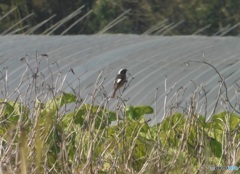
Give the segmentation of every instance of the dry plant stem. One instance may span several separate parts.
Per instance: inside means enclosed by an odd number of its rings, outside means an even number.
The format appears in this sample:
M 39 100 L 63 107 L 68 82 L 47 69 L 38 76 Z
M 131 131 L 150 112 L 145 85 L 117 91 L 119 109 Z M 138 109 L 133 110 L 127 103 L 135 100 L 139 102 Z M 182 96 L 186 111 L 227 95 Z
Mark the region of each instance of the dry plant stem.
M 100 80 L 103 72 L 102 70 L 99 74 L 95 84 L 95 87 L 92 96 L 92 104 L 89 111 L 87 115 L 87 121 L 89 125 L 90 141 L 88 153 L 87 158 L 87 162 L 84 167 L 83 170 L 84 172 L 88 167 L 91 174 L 92 172 L 93 174 L 93 156 L 94 144 L 96 140 L 94 137 L 94 128 L 95 122 L 97 115 L 98 114 L 93 114 L 92 110 L 94 105 L 94 102 L 97 96 L 98 92 L 98 90 L 102 85 L 104 81 L 104 78 L 101 82 Z M 92 116 L 94 116 L 94 118 L 92 119 L 89 118 Z
M 204 87 L 202 87 L 202 91 L 204 92 L 205 104 L 205 114 L 204 115 L 206 120 L 207 116 L 207 105 L 208 107 L 207 103 L 208 105 L 207 95 L 206 91 Z
M 66 29 L 60 34 L 63 35 L 65 34 L 78 23 L 85 18 L 90 15 L 93 11 L 94 10 L 90 10 L 80 18 L 77 20 Z
M 172 86 L 171 86 L 169 90 L 167 87 L 167 75 L 165 78 L 165 91 L 164 104 L 163 108 L 164 110 L 164 114 L 161 120 L 161 123 L 163 121 L 167 114 L 167 104 L 168 96 L 173 89 L 175 88 L 176 84 L 176 83 Z
M 158 106 L 157 102 L 158 98 L 158 95 L 159 85 L 156 89 L 154 103 L 154 109 L 155 107 L 154 114 L 154 118 L 156 118 L 157 114 L 157 104 Z
M 46 19 L 43 21 L 37 24 L 29 29 L 25 32 L 24 33 L 25 35 L 29 35 L 32 34 L 38 29 L 46 23 L 56 16 L 56 14 L 53 14 L 52 16 L 47 19 Z
M 221 81 L 223 84 L 225 90 L 225 94 L 226 100 L 232 109 L 239 114 L 240 114 L 240 112 L 237 110 L 235 108 L 230 101 L 228 95 L 228 90 L 225 80 L 217 69 L 211 64 L 205 61 L 195 61 L 191 60 L 193 61 L 188 61 L 188 63 L 194 62 L 197 63 L 205 64 L 209 66 L 214 69 L 217 74 L 221 80 Z
M 126 10 L 116 18 L 108 24 L 101 30 L 96 34 L 103 34 L 104 33 L 111 28 L 117 24 L 121 21 L 126 18 L 125 15 L 131 11 L 131 9 L 127 9 L 129 10 Z
M 83 6 L 82 6 L 70 14 L 66 17 L 65 17 L 56 23 L 54 24 L 49 28 L 45 30 L 42 34 L 50 35 L 54 33 L 55 29 L 56 30 L 65 23 L 70 20 L 74 17 L 78 15 L 78 14 L 82 12 L 82 9 L 85 7 Z
M 7 12 L 2 16 L 0 17 L 0 21 L 1 21 L 12 13 L 16 10 L 17 10 L 17 7 L 13 7 L 12 9 Z
M 130 148 L 129 150 L 128 157 L 126 161 L 126 167 L 131 159 L 132 155 L 132 154 L 136 144 L 137 139 L 139 136 L 141 130 L 144 125 L 145 124 L 140 124 L 140 127 L 137 125 L 132 132 L 131 137 L 134 137 Z
M 223 83 L 221 82 L 219 86 L 218 94 L 217 99 L 215 103 L 215 105 L 210 115 L 206 121 L 207 122 L 209 122 L 214 114 L 215 114 L 216 109 L 220 99 L 222 92 L 222 87 Z
M 193 118 L 195 117 L 193 117 L 195 113 L 194 112 L 195 110 L 194 103 L 193 101 L 189 107 L 189 111 L 187 119 L 184 125 L 183 132 L 184 132 L 181 137 L 179 143 L 179 148 L 174 157 L 173 158 L 173 159 L 169 165 L 169 168 L 168 169 L 172 168 L 176 162 L 176 161 L 178 158 L 181 152 L 182 153 L 184 151 L 187 146 L 187 141 L 183 141 L 187 139 L 188 139 L 190 131 L 190 129 L 193 125 L 192 124 L 194 123 Z M 191 100 L 194 101 L 195 95 L 193 95 Z M 172 130 L 174 130 L 175 125 L 178 125 L 176 124 L 174 125 Z M 179 121 L 181 120 L 180 118 Z M 167 171 L 166 172 L 167 174 Z
M 177 109 L 182 108 L 184 110 L 188 110 L 185 108 L 180 106 L 180 104 L 181 104 L 183 100 L 184 94 L 185 93 L 187 89 L 185 87 L 184 91 L 182 86 L 180 87 L 179 87 L 175 93 L 173 95 L 170 101 L 171 105 L 170 103 L 169 110 L 169 115 L 172 115 L 177 112 Z M 183 91 L 182 93 L 180 92 Z
M 7 99 L 8 97 L 8 68 L 7 67 L 3 69 L 5 69 L 5 73 L 4 84 L 4 88 L 5 90 L 4 95 L 5 93 L 4 99 Z
M 148 155 L 146 157 L 147 160 L 146 161 L 142 166 L 142 167 L 138 173 L 138 174 L 142 174 L 145 173 L 148 169 L 149 165 L 154 163 L 155 159 L 156 160 L 153 155 L 156 154 L 155 150 L 156 149 L 152 148 Z
M 218 96 L 217 102 L 221 101 L 222 107 L 228 109 L 222 122 L 223 130 L 221 135 L 222 153 L 222 157 L 213 159 L 209 157 L 208 149 L 210 140 L 216 139 L 216 137 L 211 138 L 214 125 L 209 123 L 210 126 L 206 128 L 199 113 L 205 105 L 200 105 L 202 98 L 206 107 L 207 105 L 207 95 L 205 89 L 201 83 L 198 87 L 193 81 L 195 88 L 189 99 L 186 103 L 186 108 L 181 106 L 186 89 L 182 87 L 178 88 L 174 94 L 170 93 L 175 90 L 176 84 L 168 88 L 167 85 L 167 77 L 165 80 L 165 90 L 164 117 L 174 115 L 178 108 L 183 108 L 184 113 L 179 117 L 170 117 L 167 119 L 169 128 L 162 124 L 158 124 L 153 130 L 151 126 L 146 134 L 147 139 L 144 138 L 142 130 L 146 129 L 147 125 L 139 121 L 133 123 L 128 118 L 126 114 L 126 99 L 119 97 L 117 99 L 117 105 L 115 109 L 116 116 L 122 117 L 117 126 L 109 127 L 109 118 L 110 114 L 109 107 L 110 99 L 104 89 L 104 83 L 107 76 L 102 72 L 100 72 L 95 84 L 91 97 L 91 104 L 87 106 L 88 97 L 81 99 L 81 91 L 77 89 L 72 85 L 68 83 L 67 84 L 77 98 L 72 115 L 69 119 L 66 126 L 58 129 L 69 110 L 66 104 L 60 107 L 59 103 L 64 101 L 54 100 L 61 93 L 68 74 L 64 75 L 60 70 L 58 63 L 49 64 L 48 56 L 40 58 L 36 55 L 36 62 L 25 61 L 26 69 L 17 88 L 13 92 L 2 95 L 7 97 L 0 103 L 0 116 L 4 113 L 4 108 L 9 103 L 6 99 L 13 95 L 18 95 L 13 105 L 21 103 L 20 115 L 13 130 L 3 134 L 0 138 L 0 165 L 7 164 L 7 173 L 40 173 L 98 173 L 102 172 L 113 173 L 168 173 L 175 172 L 179 164 L 184 167 L 178 170 L 182 173 L 208 173 L 208 165 L 217 164 L 216 161 L 222 166 L 225 162 L 232 165 L 237 165 L 240 160 L 240 154 L 239 150 L 240 144 L 238 141 L 239 138 L 240 122 L 233 131 L 231 129 L 231 117 L 233 113 L 232 109 L 229 104 L 222 94 L 222 87 L 224 87 L 224 79 L 219 83 Z M 43 112 L 48 106 L 41 107 L 46 101 L 52 101 L 51 105 L 54 106 L 54 117 L 48 129 L 40 124 Z M 76 125 L 76 117 L 78 120 L 78 111 L 86 108 L 83 119 L 84 124 Z M 24 141 L 18 141 L 19 138 L 25 137 L 25 124 L 31 130 L 26 134 L 27 140 L 27 151 L 23 153 L 25 148 Z M 49 67 L 45 72 L 41 72 L 40 61 L 47 61 Z M 8 73 L 2 73 L 2 82 L 5 82 L 6 89 L 8 90 Z M 156 88 L 154 102 L 156 116 L 158 93 L 159 88 Z M 0 120 L 2 124 L 13 116 L 13 113 Z M 25 121 L 28 110 L 24 111 L 26 106 L 30 109 L 29 113 L 30 119 Z M 35 145 L 39 142 L 44 148 L 37 151 Z M 37 161 L 36 153 L 43 150 L 40 160 Z M 58 138 L 53 142 L 50 135 L 56 134 Z M 123 91 L 128 87 L 133 78 L 128 81 L 125 85 Z M 26 87 L 26 93 L 19 92 L 22 87 Z M 56 66 L 58 70 L 54 71 L 49 66 Z M 136 153 L 142 153 L 146 153 L 142 156 L 135 156 Z M 146 147 L 138 146 L 142 141 Z M 53 149 L 58 151 L 52 157 Z M 189 153 L 191 149 L 195 156 Z M 140 162 L 141 166 L 134 166 Z M 168 140 L 173 140 L 174 145 Z M 207 115 L 205 106 L 205 116 Z M 34 67 L 31 65 L 35 63 Z M 173 135 L 177 137 L 170 137 Z M 9 138 L 3 139 L 8 136 Z

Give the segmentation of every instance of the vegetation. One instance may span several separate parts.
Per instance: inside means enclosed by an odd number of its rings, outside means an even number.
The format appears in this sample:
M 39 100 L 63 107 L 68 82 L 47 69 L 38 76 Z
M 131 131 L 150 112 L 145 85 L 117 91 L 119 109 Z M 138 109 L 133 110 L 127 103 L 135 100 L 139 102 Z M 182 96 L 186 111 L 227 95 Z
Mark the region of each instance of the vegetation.
M 36 65 L 30 66 L 27 58 L 22 58 L 22 63 L 26 63 L 26 70 L 23 74 L 18 87 L 11 94 L 7 87 L 7 72 L 1 81 L 6 84 L 2 92 L 3 98 L 0 102 L 0 153 L 1 173 L 120 173 L 210 173 L 210 166 L 240 166 L 240 152 L 239 148 L 240 136 L 240 117 L 229 110 L 212 116 L 208 121 L 196 112 L 197 97 L 198 89 L 192 94 L 190 103 L 183 113 L 174 112 L 163 119 L 161 123 L 151 126 L 147 125 L 149 121 L 145 116 L 154 112 L 151 106 L 127 106 L 123 98 L 119 97 L 114 112 L 108 109 L 109 99 L 104 90 L 104 84 L 105 76 L 103 72 L 99 74 L 89 102 L 82 98 L 75 88 L 68 83 L 73 93 L 66 93 L 61 90 L 66 77 L 59 72 L 57 79 L 53 74 L 50 67 L 46 73 L 49 77 L 50 81 L 43 78 L 43 74 L 39 69 L 44 57 L 48 61 L 47 54 L 40 59 L 36 58 Z M 20 88 L 27 84 L 26 92 L 20 92 Z M 16 101 L 9 101 L 9 96 L 16 96 Z
M 91 34 L 107 32 L 112 33 L 124 33 L 164 35 L 187 35 L 191 34 L 214 35 L 239 35 L 239 18 L 240 14 L 239 10 L 240 4 L 239 0 L 231 0 L 223 1 L 215 0 L 207 1 L 185 0 L 170 0 L 166 1 L 150 0 L 143 0 L 139 1 L 133 0 L 77 0 L 73 1 L 65 0 L 58 1 L 54 0 L 4 0 L 0 2 L 0 19 L 1 23 L 0 30 L 2 34 L 22 33 L 29 34 Z

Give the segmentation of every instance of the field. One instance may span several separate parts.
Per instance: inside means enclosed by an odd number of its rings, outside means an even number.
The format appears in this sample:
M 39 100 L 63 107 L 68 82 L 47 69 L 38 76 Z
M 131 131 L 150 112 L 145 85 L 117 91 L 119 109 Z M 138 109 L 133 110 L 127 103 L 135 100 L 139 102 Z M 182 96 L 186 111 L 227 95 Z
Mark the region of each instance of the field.
M 50 84 L 42 79 L 39 68 L 40 61 L 33 67 L 29 66 L 27 59 L 21 59 L 26 65 L 26 70 L 22 75 L 21 82 L 13 92 L 8 91 L 8 84 L 7 69 L 0 82 L 5 84 L 1 94 L 0 109 L 0 173 L 85 173 L 144 173 L 148 174 L 157 173 L 231 173 L 235 172 L 236 167 L 240 165 L 240 117 L 235 105 L 228 100 L 228 87 L 224 79 L 214 66 L 206 62 L 194 62 L 206 64 L 214 69 L 219 77 L 219 94 L 215 105 L 222 105 L 223 111 L 218 114 L 212 113 L 208 119 L 198 113 L 196 109 L 200 92 L 207 97 L 202 86 L 197 86 L 189 99 L 191 103 L 181 112 L 166 112 L 161 123 L 151 126 L 147 125 L 150 120 L 145 117 L 149 114 L 154 114 L 155 109 L 150 106 L 129 106 L 123 97 L 119 96 L 114 110 L 109 109 L 110 98 L 106 94 L 104 89 L 105 75 L 102 71 L 96 79 L 94 90 L 88 98 L 81 98 L 81 94 L 69 85 L 73 92 L 69 93 L 62 91 L 62 87 L 65 82 L 65 75 L 61 74 L 55 79 L 49 67 Z M 28 84 L 24 93 L 19 92 L 20 86 Z M 226 170 L 226 166 L 235 166 L 234 170 Z M 8 100 L 12 96 L 16 96 L 15 100 Z M 168 100 L 166 93 L 166 101 Z

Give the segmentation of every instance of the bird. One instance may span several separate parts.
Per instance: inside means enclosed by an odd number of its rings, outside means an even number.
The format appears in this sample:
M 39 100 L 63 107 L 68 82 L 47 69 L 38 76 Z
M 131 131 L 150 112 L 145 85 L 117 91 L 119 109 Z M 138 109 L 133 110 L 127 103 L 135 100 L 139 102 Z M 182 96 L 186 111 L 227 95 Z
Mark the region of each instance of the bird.
M 127 81 L 127 79 L 126 75 L 127 69 L 123 69 L 125 68 L 121 69 L 120 69 L 115 79 L 114 84 L 114 91 L 112 97 L 113 98 L 115 98 L 117 90 L 121 88 Z

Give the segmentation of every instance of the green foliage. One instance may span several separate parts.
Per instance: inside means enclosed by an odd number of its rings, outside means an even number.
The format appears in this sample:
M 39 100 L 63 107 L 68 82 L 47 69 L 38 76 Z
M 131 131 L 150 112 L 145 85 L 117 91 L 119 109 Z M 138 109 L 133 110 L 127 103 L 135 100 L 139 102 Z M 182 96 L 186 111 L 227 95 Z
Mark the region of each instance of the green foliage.
M 213 138 L 209 138 L 209 142 L 210 148 L 212 153 L 215 157 L 220 158 L 222 154 L 222 144 L 220 142 Z
M 149 106 L 126 106 L 124 118 L 117 121 L 116 113 L 100 106 L 93 106 L 89 104 L 83 103 L 78 107 L 71 111 L 61 114 L 60 110 L 67 105 L 76 103 L 76 98 L 73 94 L 64 93 L 44 103 L 36 99 L 35 107 L 31 110 L 17 102 L 1 101 L 1 127 L 0 136 L 7 139 L 8 135 L 12 135 L 17 130 L 19 130 L 19 138 L 15 138 L 14 142 L 19 144 L 19 149 L 21 164 L 21 171 L 28 171 L 29 163 L 33 164 L 38 173 L 43 173 L 46 167 L 51 169 L 53 166 L 55 171 L 64 171 L 68 173 L 78 173 L 83 171 L 98 170 L 99 173 L 110 173 L 114 171 L 121 173 L 125 173 L 131 171 L 136 173 L 140 171 L 144 165 L 149 166 L 145 170 L 151 173 L 160 166 L 166 166 L 161 170 L 167 170 L 171 173 L 181 173 L 186 166 L 188 170 L 196 172 L 202 165 L 202 160 L 211 165 L 226 165 L 227 155 L 221 150 L 228 147 L 228 142 L 232 142 L 232 146 L 236 147 L 240 140 L 239 130 L 240 120 L 239 116 L 224 112 L 213 116 L 211 122 L 205 122 L 205 118 L 202 116 L 191 115 L 187 117 L 180 113 L 176 113 L 167 117 L 160 123 L 150 127 L 146 122 L 145 115 L 153 113 L 153 109 Z M 232 149 L 228 148 L 228 153 L 232 153 Z M 110 126 L 113 121 L 114 126 Z M 30 115 L 35 118 L 29 118 Z M 30 157 L 29 154 L 35 154 Z M 119 166 L 114 168 L 111 166 Z
M 7 129 L 11 127 L 15 127 L 17 123 L 19 120 L 20 118 L 23 122 L 26 121 L 29 114 L 29 109 L 21 104 L 17 103 L 19 102 L 15 102 L 9 101 L 11 102 L 6 102 L 2 100 L 0 100 L 0 135 L 4 135 L 4 134 L 7 130 Z M 20 117 L 21 115 L 21 119 Z
M 146 114 L 152 114 L 153 112 L 153 111 L 152 107 L 148 106 L 127 106 L 126 109 L 126 114 L 127 118 L 129 118 L 131 120 L 138 120 L 142 118 L 144 118 L 142 117 Z

